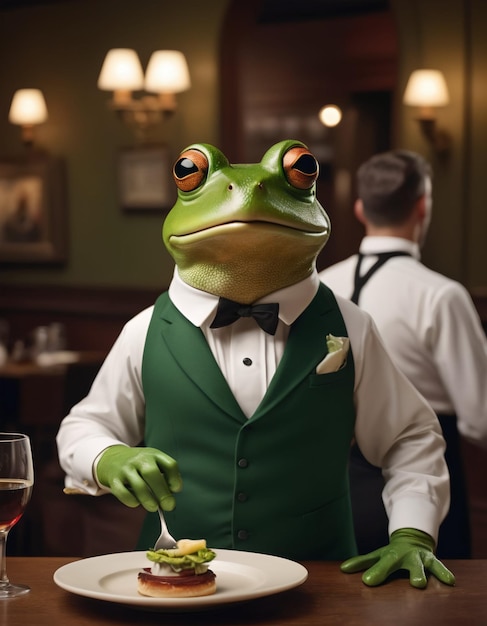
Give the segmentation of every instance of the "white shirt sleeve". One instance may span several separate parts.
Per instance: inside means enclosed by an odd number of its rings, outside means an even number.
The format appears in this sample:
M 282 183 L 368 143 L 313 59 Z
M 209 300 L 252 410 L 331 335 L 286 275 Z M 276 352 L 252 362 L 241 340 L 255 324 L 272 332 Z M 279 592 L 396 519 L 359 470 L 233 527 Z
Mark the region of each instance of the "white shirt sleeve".
M 457 418 L 458 429 L 462 435 L 473 443 L 487 448 L 487 339 L 474 305 L 466 289 L 458 283 L 450 281 L 436 295 L 436 301 L 432 310 L 433 321 L 430 326 L 428 340 L 439 375 L 454 407 Z
M 142 360 L 148 326 L 154 309 L 150 307 L 136 316 L 126 324 L 103 364 L 88 395 L 72 408 L 68 416 L 62 421 L 57 437 L 60 464 L 66 474 L 66 488 L 94 495 L 109 492 L 98 485 L 93 474 L 94 462 L 102 451 L 110 445 L 123 444 L 135 446 L 143 440 L 145 403 L 143 395 L 141 377 Z
M 444 457 L 445 444 L 439 423 L 432 409 L 393 363 L 370 316 L 345 299 L 337 297 L 349 333 L 355 368 L 355 394 L 356 414 L 355 437 L 362 452 L 369 462 L 381 468 L 386 482 L 383 494 L 384 503 L 389 519 L 389 534 L 400 528 L 412 527 L 427 533 L 437 540 L 438 529 L 449 508 L 449 475 Z

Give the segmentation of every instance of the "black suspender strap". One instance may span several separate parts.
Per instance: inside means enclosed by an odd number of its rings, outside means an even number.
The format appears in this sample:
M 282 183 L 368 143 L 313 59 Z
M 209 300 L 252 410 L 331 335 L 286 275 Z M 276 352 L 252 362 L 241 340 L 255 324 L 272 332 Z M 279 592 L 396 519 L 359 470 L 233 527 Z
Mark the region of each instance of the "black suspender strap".
M 411 256 L 410 253 L 403 251 L 393 251 L 389 252 L 385 252 L 366 255 L 359 252 L 354 278 L 354 290 L 351 299 L 356 305 L 358 302 L 361 290 L 374 273 L 385 263 L 391 258 L 398 256 Z M 375 256 L 379 258 L 363 276 L 360 276 L 360 271 L 362 262 L 365 256 Z

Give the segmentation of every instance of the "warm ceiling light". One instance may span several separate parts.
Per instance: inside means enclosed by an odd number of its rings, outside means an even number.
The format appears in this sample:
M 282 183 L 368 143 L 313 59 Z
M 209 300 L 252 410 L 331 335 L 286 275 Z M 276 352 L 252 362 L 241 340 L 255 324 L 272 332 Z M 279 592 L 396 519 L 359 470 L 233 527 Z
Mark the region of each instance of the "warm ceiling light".
M 342 111 L 338 106 L 334 105 L 326 105 L 319 111 L 319 118 L 323 125 L 329 127 L 333 127 L 339 124 L 342 118 Z

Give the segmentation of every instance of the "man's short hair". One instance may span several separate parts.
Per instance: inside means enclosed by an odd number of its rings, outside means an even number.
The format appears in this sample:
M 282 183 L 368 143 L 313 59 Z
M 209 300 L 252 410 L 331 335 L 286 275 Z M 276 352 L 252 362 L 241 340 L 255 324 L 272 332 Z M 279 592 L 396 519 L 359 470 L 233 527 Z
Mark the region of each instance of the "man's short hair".
M 432 176 L 431 166 L 420 154 L 404 150 L 395 150 L 378 154 L 374 156 L 360 166 L 357 173 L 358 196 L 362 201 L 366 219 L 376 226 L 398 225 L 404 222 L 409 216 L 415 203 L 425 192 L 425 179 Z

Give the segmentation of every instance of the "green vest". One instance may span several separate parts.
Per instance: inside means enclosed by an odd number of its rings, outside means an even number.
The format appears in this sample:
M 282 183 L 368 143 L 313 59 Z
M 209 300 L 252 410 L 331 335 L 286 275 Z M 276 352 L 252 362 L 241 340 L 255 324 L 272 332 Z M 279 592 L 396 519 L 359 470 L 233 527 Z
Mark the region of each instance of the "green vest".
M 176 509 L 166 515 L 170 532 L 177 538 L 205 538 L 211 547 L 268 553 L 294 559 L 342 559 L 356 554 L 349 491 L 347 465 L 355 418 L 353 397 L 354 369 L 351 351 L 345 367 L 333 374 L 315 375 L 316 367 L 326 354 L 326 335 L 347 336 L 346 328 L 334 296 L 328 288 L 322 285 L 313 301 L 292 326 L 283 357 L 262 402 L 249 420 L 243 414 L 216 362 L 200 329 L 194 326 L 173 306 L 166 292 L 157 299 L 147 335 L 142 366 L 142 380 L 146 404 L 145 444 L 162 450 L 177 460 L 183 480 L 183 490 L 176 495 Z M 160 530 L 157 514 L 148 514 L 137 548 L 143 550 L 153 546 Z

